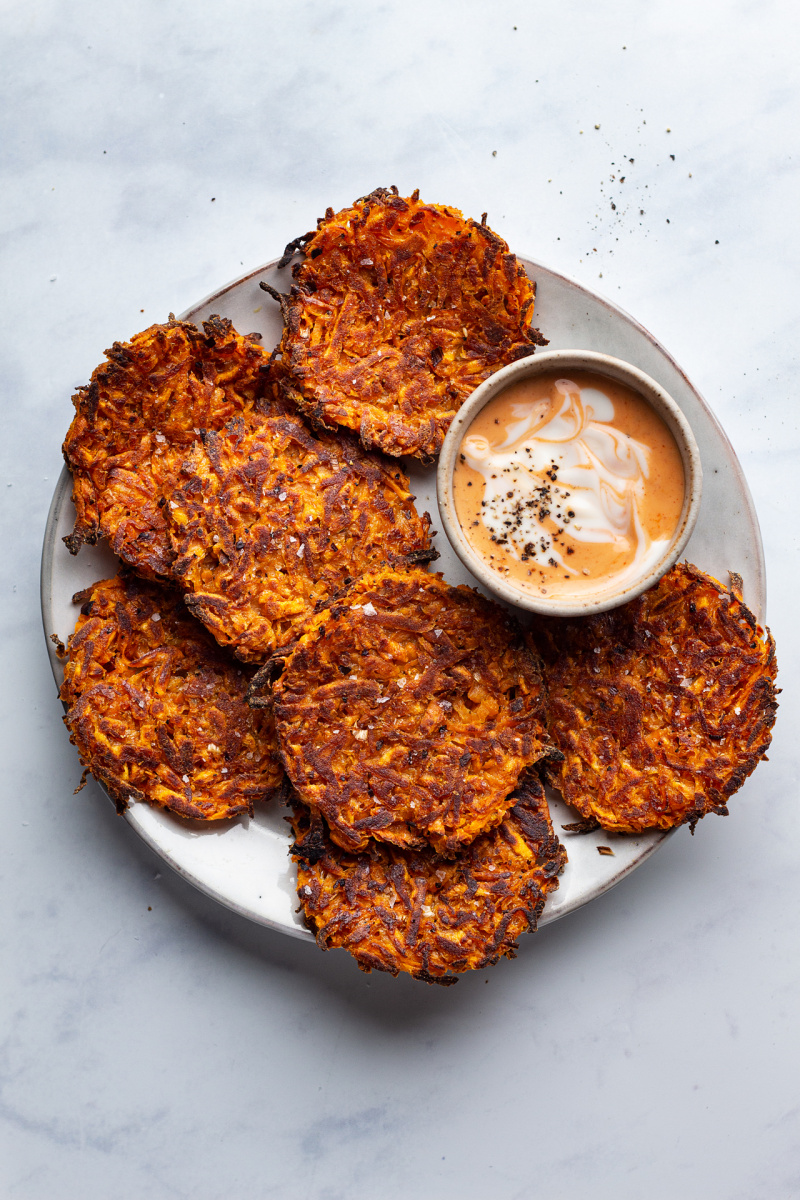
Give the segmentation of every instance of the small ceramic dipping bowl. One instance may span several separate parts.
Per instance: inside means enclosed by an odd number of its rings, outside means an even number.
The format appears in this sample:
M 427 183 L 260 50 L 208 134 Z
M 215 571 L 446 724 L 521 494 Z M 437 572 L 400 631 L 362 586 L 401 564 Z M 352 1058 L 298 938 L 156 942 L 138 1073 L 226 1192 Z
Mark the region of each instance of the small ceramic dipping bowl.
M 509 603 L 534 612 L 558 616 L 588 615 L 621 605 L 653 586 L 680 556 L 689 539 L 699 512 L 702 483 L 700 455 L 693 433 L 680 408 L 660 385 L 634 366 L 605 354 L 579 350 L 554 350 L 524 358 L 499 370 L 476 389 L 453 419 L 440 455 L 437 476 L 438 503 L 444 530 L 462 562 L 488 591 Z M 596 582 L 587 567 L 576 586 L 560 582 L 577 578 L 583 543 L 601 540 L 603 515 L 586 505 L 590 494 L 617 520 L 627 514 L 630 528 L 641 532 L 637 497 L 649 486 L 651 507 L 671 490 L 674 519 L 666 530 L 651 540 L 642 535 L 628 565 L 616 574 L 597 572 Z M 495 455 L 476 480 L 471 517 L 479 518 L 481 501 L 477 493 L 485 494 L 494 524 L 469 540 L 457 512 L 454 473 L 461 462 L 473 463 L 461 446 L 469 435 L 466 448 L 479 446 Z M 556 401 L 542 401 L 535 417 L 520 423 L 521 407 L 503 423 L 491 445 L 486 436 L 497 423 L 482 411 L 512 385 L 539 381 L 540 390 L 549 384 L 541 376 L 557 379 Z M 675 443 L 662 436 L 660 451 L 642 452 L 637 434 L 615 429 L 614 420 L 624 409 L 626 393 L 633 412 L 663 432 L 664 424 Z M 549 545 L 544 525 L 533 527 L 525 514 L 526 509 L 555 514 L 546 523 L 554 540 Z M 548 429 L 538 447 L 528 450 L 523 428 Z M 602 449 L 620 469 L 620 492 L 616 492 L 616 476 L 609 474 Z M 610 382 L 611 394 L 623 398 L 618 409 L 602 393 L 604 380 Z M 584 382 L 576 393 L 560 388 L 573 375 Z M 597 467 L 592 488 L 581 490 L 591 464 Z M 673 464 L 671 489 L 666 484 L 668 459 Z M 560 568 L 546 578 L 545 562 Z M 676 447 L 683 469 L 683 495 L 681 488 Z M 490 552 L 499 546 L 489 533 L 503 546 L 490 563 Z M 582 439 L 566 445 L 577 429 Z M 516 458 L 507 457 L 519 445 L 523 448 Z M 509 530 L 517 522 L 517 542 Z M 520 528 L 533 538 L 525 544 Z M 483 525 L 478 518 L 467 524 Z M 664 423 L 660 426 L 648 409 Z

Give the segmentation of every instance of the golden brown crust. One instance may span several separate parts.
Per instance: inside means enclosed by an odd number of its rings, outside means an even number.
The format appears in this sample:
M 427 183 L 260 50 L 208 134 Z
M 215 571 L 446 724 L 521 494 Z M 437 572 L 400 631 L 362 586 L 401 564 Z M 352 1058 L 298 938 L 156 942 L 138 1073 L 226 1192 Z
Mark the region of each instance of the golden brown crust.
M 452 984 L 460 972 L 487 967 L 503 956 L 514 957 L 518 935 L 535 929 L 548 893 L 559 885 L 557 876 L 566 861 L 566 853 L 553 832 L 541 783 L 531 776 L 515 795 L 513 806 L 498 827 L 467 846 L 454 861 L 438 858 L 432 850 L 405 850 L 373 842 L 360 854 L 349 854 L 331 842 L 321 817 L 298 803 L 294 806 L 292 824 L 295 837 L 293 855 L 298 865 L 298 892 L 305 920 L 323 950 L 339 946 L 351 952 L 361 970 L 379 969 L 395 975 L 402 971 L 428 983 Z
M 726 803 L 768 751 L 777 706 L 774 682 L 777 669 L 773 638 L 760 629 L 739 595 L 687 563 L 673 567 L 656 586 L 623 607 L 580 620 L 536 622 L 533 640 L 544 658 L 548 698 L 548 729 L 565 761 L 547 766 L 550 780 L 583 816 L 610 831 L 630 832 L 695 823 L 709 812 L 726 815 Z
M 538 663 L 525 648 L 520 629 L 506 611 L 465 587 L 456 588 L 418 568 L 412 570 L 379 572 L 358 581 L 340 602 L 311 617 L 274 687 L 274 704 L 281 751 L 287 773 L 304 803 L 324 814 L 335 842 L 350 850 L 364 849 L 370 838 L 416 847 L 429 841 L 440 853 L 450 855 L 501 821 L 523 772 L 547 752 L 541 707 L 542 685 Z
M 437 557 L 430 547 L 429 516 L 418 517 L 406 477 L 397 465 L 364 451 L 352 437 L 326 433 L 316 437 L 298 417 L 276 408 L 268 415 L 253 414 L 233 420 L 219 433 L 210 433 L 194 448 L 189 465 L 190 481 L 173 494 L 168 512 L 177 556 L 172 573 L 190 593 L 186 604 L 222 644 L 230 645 L 242 660 L 261 663 L 295 636 L 296 625 L 359 575 L 389 563 Z
M 329 427 L 339 424 L 358 431 L 364 444 L 395 456 L 409 454 L 428 460 L 437 455 L 452 418 L 475 387 L 498 368 L 531 352 L 546 340 L 530 326 L 535 290 L 506 243 L 485 225 L 465 218 L 457 209 L 420 203 L 417 193 L 405 200 L 393 190 L 379 189 L 336 215 L 329 209 L 314 233 L 291 244 L 288 251 L 304 243 L 305 260 L 294 268 L 295 283 L 283 305 L 286 326 L 281 346 L 288 366 L 299 387 L 293 399 L 314 422 Z
M 149 578 L 165 578 L 169 573 L 173 555 L 162 508 L 180 476 L 185 457 L 202 429 L 219 429 L 233 416 L 253 410 L 271 390 L 270 356 L 250 337 L 239 336 L 228 320 L 212 316 L 202 332 L 192 325 L 171 319 L 167 324 L 152 326 L 124 344 L 117 343 L 106 352 L 108 361 L 95 369 L 89 386 L 79 389 L 73 399 L 76 411 L 63 447 L 65 459 L 73 474 L 73 497 L 77 512 L 74 532 L 65 540 L 72 554 L 105 536 L 116 554 Z
M 269 797 L 283 782 L 271 713 L 251 710 L 243 700 L 250 676 L 215 645 L 205 630 L 186 612 L 180 595 L 130 576 L 98 582 L 75 598 L 83 604 L 75 632 L 69 640 L 64 682 L 59 695 L 68 707 L 65 721 L 85 767 L 106 787 L 122 812 L 131 799 L 145 800 L 185 817 L 214 820 L 252 811 L 254 800 Z

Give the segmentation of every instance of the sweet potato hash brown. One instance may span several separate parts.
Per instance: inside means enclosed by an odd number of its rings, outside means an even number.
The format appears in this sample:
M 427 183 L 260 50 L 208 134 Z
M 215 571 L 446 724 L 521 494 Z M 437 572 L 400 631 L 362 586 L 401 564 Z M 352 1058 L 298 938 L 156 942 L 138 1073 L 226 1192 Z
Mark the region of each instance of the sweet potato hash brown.
M 389 563 L 424 561 L 438 556 L 430 549 L 429 516 L 418 517 L 406 478 L 397 465 L 364 451 L 352 436 L 326 433 L 315 436 L 298 416 L 276 409 L 268 416 L 253 413 L 233 420 L 219 433 L 210 432 L 194 448 L 185 470 L 190 480 L 170 498 L 169 519 L 177 556 L 171 573 L 187 591 L 186 604 L 221 644 L 230 645 L 244 661 L 262 662 L 293 638 L 297 623 L 360 575 Z
M 547 765 L 549 780 L 585 818 L 610 831 L 631 833 L 653 828 L 668 829 L 686 822 L 693 826 L 709 812 L 727 815 L 727 801 L 756 767 L 768 749 L 777 706 L 774 682 L 777 671 L 774 640 L 758 626 L 735 587 L 728 589 L 692 565 L 674 566 L 655 587 L 621 608 L 577 620 L 538 621 L 534 629 L 535 645 L 544 658 L 548 701 L 548 730 L 565 760 Z
M 386 570 L 358 580 L 341 600 L 310 618 L 272 689 L 283 764 L 302 801 L 325 816 L 333 841 L 349 851 L 364 850 L 371 838 L 397 845 L 420 847 L 429 842 L 441 854 L 450 855 L 500 822 L 513 803 L 511 795 L 525 770 L 544 756 L 548 747 L 543 721 L 541 672 L 512 616 L 467 587 L 451 587 L 442 578 L 416 568 L 406 571 Z
M 520 787 L 500 825 L 465 847 L 455 859 L 442 860 L 430 849 L 402 849 L 370 841 L 362 853 L 350 854 L 331 842 L 322 818 L 298 803 L 293 807 L 294 856 L 298 869 L 298 893 L 305 921 L 322 949 L 341 947 L 349 951 L 363 971 L 378 969 L 396 975 L 402 971 L 428 983 L 452 984 L 458 973 L 495 964 L 501 956 L 514 957 L 518 935 L 535 929 L 548 893 L 558 886 L 558 875 L 567 857 L 552 828 L 543 789 L 534 775 Z
M 202 330 L 170 317 L 169 323 L 153 325 L 127 343 L 117 343 L 107 352 L 107 361 L 94 371 L 89 385 L 78 390 L 73 399 L 76 411 L 62 450 L 73 475 L 73 498 L 77 513 L 74 531 L 65 541 L 74 555 L 83 543 L 94 544 L 101 536 L 107 539 L 114 553 L 150 579 L 168 576 L 173 555 L 163 510 L 187 453 L 202 429 L 219 429 L 232 417 L 252 410 L 269 391 L 271 380 L 270 357 L 254 336 L 239 336 L 228 320 L 212 316 Z
M 64 719 L 85 767 L 109 792 L 121 812 L 131 800 L 145 800 L 185 817 L 214 820 L 252 811 L 255 800 L 268 798 L 283 782 L 271 714 L 252 710 L 244 700 L 249 674 L 217 647 L 204 628 L 187 613 L 180 595 L 130 575 L 98 582 L 74 598 L 83 604 L 74 634 L 69 638 L 64 682 L 59 696 L 69 708 Z
M 329 208 L 314 231 L 288 245 L 287 255 L 302 246 L 305 258 L 293 268 L 294 282 L 288 297 L 280 297 L 286 325 L 280 348 L 297 386 L 295 402 L 312 421 L 328 427 L 339 425 L 358 431 L 363 443 L 395 456 L 407 454 L 430 460 L 438 453 L 453 416 L 475 387 L 500 367 L 530 353 L 547 339 L 531 326 L 535 289 L 505 242 L 482 222 L 468 220 L 455 208 L 421 203 L 417 192 L 405 200 L 394 189 L 379 189 L 336 214 Z

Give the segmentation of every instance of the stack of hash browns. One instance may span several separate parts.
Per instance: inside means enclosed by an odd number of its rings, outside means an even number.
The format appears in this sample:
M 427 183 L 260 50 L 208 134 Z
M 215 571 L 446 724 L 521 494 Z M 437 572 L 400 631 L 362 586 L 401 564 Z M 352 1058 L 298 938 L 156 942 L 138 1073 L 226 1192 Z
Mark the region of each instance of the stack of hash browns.
M 286 329 L 274 353 L 215 316 L 200 329 L 173 318 L 113 347 L 74 401 L 76 411 L 63 448 L 74 479 L 75 528 L 66 541 L 71 553 L 104 537 L 122 561 L 121 573 L 78 594 L 82 612 L 65 653 L 64 718 L 83 763 L 123 809 L 134 799 L 203 821 L 232 818 L 277 795 L 289 796 L 301 911 L 321 948 L 344 947 L 360 966 L 449 985 L 461 972 L 513 957 L 520 932 L 533 929 L 567 859 L 552 827 L 541 775 L 581 814 L 580 826 L 621 833 L 670 828 L 719 812 L 768 750 L 776 706 L 774 644 L 745 607 L 737 584 L 727 589 L 691 566 L 674 567 L 653 590 L 616 611 L 576 621 L 537 621 L 527 635 L 501 606 L 430 573 L 430 518 L 418 515 L 398 455 L 433 460 L 455 413 L 479 382 L 545 341 L 531 325 L 535 289 L 501 238 L 456 210 L 380 188 L 288 245 L 283 266 L 300 251 L 289 296 L 279 296 Z

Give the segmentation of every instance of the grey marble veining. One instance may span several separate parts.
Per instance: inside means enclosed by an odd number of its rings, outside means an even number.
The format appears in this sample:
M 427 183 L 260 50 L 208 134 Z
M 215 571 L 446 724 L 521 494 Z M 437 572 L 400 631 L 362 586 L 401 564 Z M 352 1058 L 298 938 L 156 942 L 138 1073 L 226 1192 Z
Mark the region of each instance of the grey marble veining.
M 2 166 L 2 583 L 3 939 L 5 979 L 0 1061 L 0 1194 L 27 1200 L 338 1198 L 564 1198 L 786 1200 L 800 1192 L 797 998 L 798 972 L 797 522 L 800 451 L 796 396 L 798 301 L 798 10 L 786 0 L 550 5 L 443 0 L 441 4 L 241 3 L 227 11 L 211 4 L 34 0 L 3 9 L 0 150 Z M 38 556 L 74 387 L 86 381 L 105 348 L 274 256 L 323 211 L 389 182 L 488 219 L 514 248 L 608 295 L 661 339 L 714 409 L 742 461 L 761 521 L 767 564 L 769 622 L 778 640 L 783 703 L 770 756 L 731 804 L 731 818 L 704 820 L 693 839 L 684 829 L 614 891 L 521 943 L 519 957 L 444 990 L 359 972 L 348 959 L 247 924 L 165 871 L 91 783 L 74 797 L 81 770 L 60 719 L 38 612 Z

